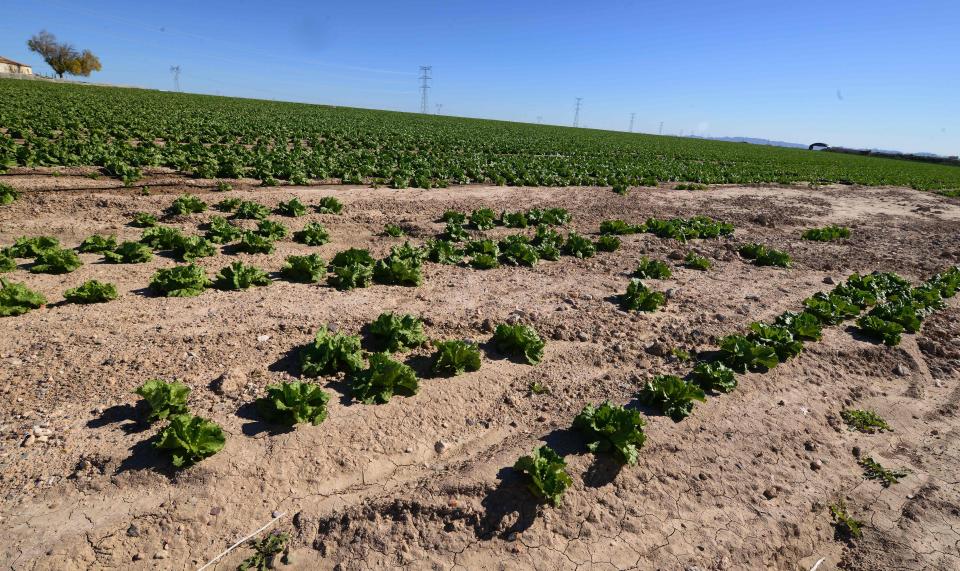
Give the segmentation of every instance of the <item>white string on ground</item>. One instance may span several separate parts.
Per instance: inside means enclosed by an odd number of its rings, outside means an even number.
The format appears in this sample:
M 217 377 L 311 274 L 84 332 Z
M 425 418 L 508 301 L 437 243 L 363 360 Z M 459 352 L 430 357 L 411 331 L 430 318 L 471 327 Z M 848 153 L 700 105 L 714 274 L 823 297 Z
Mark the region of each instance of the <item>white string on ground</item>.
M 266 529 L 281 518 L 287 514 L 283 512 L 255 531 L 244 537 L 198 569 L 198 571 L 202 571 L 219 560 L 244 543 Z
M 819 567 L 825 560 L 825 558 L 820 558 L 814 565 L 810 570 L 811 571 L 816 571 Z

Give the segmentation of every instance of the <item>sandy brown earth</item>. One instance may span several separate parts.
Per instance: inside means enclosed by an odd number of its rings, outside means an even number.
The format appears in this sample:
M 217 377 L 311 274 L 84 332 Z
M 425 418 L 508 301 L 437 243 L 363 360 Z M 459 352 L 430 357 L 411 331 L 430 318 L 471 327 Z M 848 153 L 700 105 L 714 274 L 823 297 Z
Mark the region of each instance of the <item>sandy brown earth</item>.
M 916 282 L 960 261 L 960 202 L 911 190 L 845 187 L 718 187 L 707 191 L 637 190 L 625 198 L 604 189 L 462 188 L 402 191 L 334 186 L 260 189 L 242 185 L 229 194 L 273 205 L 296 195 L 308 204 L 332 194 L 346 203 L 344 214 L 285 219 L 294 230 L 314 219 L 328 225 L 333 241 L 315 249 L 284 240 L 273 255 L 219 255 L 199 261 L 212 273 L 237 258 L 276 271 L 288 254 L 317 251 L 327 258 L 350 246 L 368 247 L 378 256 L 400 241 L 379 235 L 385 222 L 399 222 L 418 243 L 442 229 L 437 217 L 446 209 L 566 207 L 574 214 L 573 228 L 595 234 L 601 219 L 703 214 L 735 223 L 734 238 L 681 244 L 646 234 L 627 237 L 617 253 L 487 271 L 427 264 L 421 288 L 378 286 L 348 292 L 282 281 L 247 292 L 208 291 L 193 299 L 154 298 L 146 289 L 153 271 L 176 263 L 162 255 L 143 265 L 105 265 L 98 255 L 82 254 L 85 265 L 71 275 L 33 275 L 23 266 L 7 276 L 44 292 L 51 304 L 23 316 L 0 319 L 0 562 L 11 569 L 194 569 L 279 513 L 278 527 L 294 538 L 282 569 L 454 568 L 479 569 L 810 569 L 823 557 L 820 569 L 960 569 L 960 426 L 960 311 L 956 299 L 895 349 L 858 340 L 842 327 L 832 328 L 800 356 L 768 373 L 743 375 L 735 393 L 707 399 L 682 423 L 651 414 L 638 466 L 622 468 L 588 452 L 570 422 L 587 402 L 629 403 L 650 375 L 688 371 L 669 349 L 711 350 L 717 338 L 800 305 L 801 300 L 856 271 L 893 270 Z M 249 405 L 268 384 L 296 377 L 296 351 L 324 323 L 354 334 L 386 309 L 423 315 L 432 339 L 466 338 L 486 343 L 491 325 L 511 319 L 530 324 L 548 339 L 544 361 L 533 367 L 507 361 L 487 347 L 481 371 L 449 379 L 424 378 L 418 395 L 379 405 L 355 404 L 340 379 L 324 379 L 333 397 L 326 422 L 281 433 L 260 422 Z M 134 211 L 160 212 L 192 182 L 165 175 L 149 180 L 153 195 L 65 173 L 60 176 L 8 175 L 2 180 L 27 192 L 15 205 L 0 208 L 0 245 L 23 235 L 50 234 L 72 247 L 94 231 L 137 240 L 141 231 L 126 225 Z M 132 390 L 150 377 L 181 380 L 192 386 L 191 408 L 223 425 L 229 439 L 223 452 L 179 473 L 148 443 L 155 430 L 139 424 Z M 668 305 L 658 313 L 630 315 L 611 302 L 642 255 L 675 260 L 691 248 L 714 259 L 714 270 L 703 273 L 677 267 L 673 279 L 648 284 L 669 294 Z M 537 506 L 511 465 L 543 441 L 565 454 L 574 483 L 560 508 Z M 117 284 L 121 297 L 106 306 L 61 305 L 62 291 L 93 277 Z M 736 246 L 750 240 L 785 249 L 794 257 L 793 269 L 760 268 L 743 262 Z M 876 409 L 896 431 L 870 435 L 847 431 L 838 414 L 845 407 Z M 849 544 L 835 538 L 827 505 L 840 498 L 865 525 L 863 539 Z M 853 448 L 910 474 L 888 489 L 864 477 Z M 801 241 L 802 228 L 840 222 L 854 229 L 851 240 L 826 244 Z M 213 212 L 168 221 L 191 233 Z M 252 552 L 244 546 L 213 568 L 231 569 Z M 428 348 L 408 355 L 422 373 Z M 226 195 L 194 188 L 210 204 Z M 550 387 L 549 394 L 530 394 L 534 380 Z M 228 382 L 218 393 L 210 385 L 226 372 Z

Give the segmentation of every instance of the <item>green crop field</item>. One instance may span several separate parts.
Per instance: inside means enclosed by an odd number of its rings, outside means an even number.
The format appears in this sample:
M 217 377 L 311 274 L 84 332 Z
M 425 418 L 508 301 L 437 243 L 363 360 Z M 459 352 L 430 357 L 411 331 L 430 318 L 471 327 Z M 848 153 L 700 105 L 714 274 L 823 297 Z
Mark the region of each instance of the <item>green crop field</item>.
M 0 171 L 15 166 L 96 166 L 130 184 L 141 178 L 143 167 L 168 167 L 199 178 L 257 178 L 269 186 L 281 180 L 303 185 L 318 180 L 423 188 L 472 183 L 539 186 L 639 186 L 671 181 L 706 183 L 847 183 L 906 186 L 927 190 L 960 190 L 959 167 L 744 144 L 506 122 L 117 88 L 58 84 L 36 81 L 0 80 Z

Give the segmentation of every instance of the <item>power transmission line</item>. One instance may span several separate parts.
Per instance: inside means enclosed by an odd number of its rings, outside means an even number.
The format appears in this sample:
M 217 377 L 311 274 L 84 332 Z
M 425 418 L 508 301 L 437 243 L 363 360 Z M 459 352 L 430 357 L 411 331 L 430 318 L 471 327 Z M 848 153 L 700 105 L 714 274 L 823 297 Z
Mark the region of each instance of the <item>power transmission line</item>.
M 430 87 L 429 82 L 432 78 L 431 74 L 432 70 L 432 66 L 420 66 L 421 74 L 419 78 L 421 82 L 420 86 L 421 94 L 421 100 L 420 111 L 423 115 L 428 113 L 428 90 Z
M 633 133 L 634 125 L 635 113 L 631 113 L 630 116 L 629 132 Z
M 658 134 L 661 135 L 662 135 L 663 129 L 663 121 L 661 121 L 659 126 L 659 130 Z
M 180 79 L 181 69 L 179 65 L 169 67 L 172 74 L 176 93 L 181 91 L 180 86 Z
M 438 116 L 439 114 L 440 116 L 443 105 L 442 103 L 437 103 L 436 105 L 435 103 L 436 113 Z
M 542 124 L 542 121 L 543 117 L 541 116 L 537 116 L 537 124 Z
M 582 97 L 577 97 L 575 107 L 575 114 L 573 123 L 573 127 L 579 127 L 579 121 Z

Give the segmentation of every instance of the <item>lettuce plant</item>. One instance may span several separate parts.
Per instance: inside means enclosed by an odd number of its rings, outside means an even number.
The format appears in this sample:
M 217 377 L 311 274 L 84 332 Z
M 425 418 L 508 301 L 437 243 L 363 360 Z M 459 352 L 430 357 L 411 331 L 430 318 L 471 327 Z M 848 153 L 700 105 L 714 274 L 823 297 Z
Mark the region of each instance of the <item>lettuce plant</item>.
M 803 232 L 802 239 L 807 240 L 823 242 L 849 238 L 851 233 L 849 228 L 835 225 L 831 225 L 821 228 L 812 228 Z
M 331 261 L 330 266 L 331 275 L 328 281 L 339 289 L 347 290 L 360 287 L 368 287 L 372 281 L 375 263 L 368 250 L 364 249 L 351 248 L 337 253 Z
M 619 237 L 612 235 L 600 235 L 595 242 L 596 250 L 604 252 L 613 252 L 618 250 L 621 246 L 621 240 Z
M 327 406 L 330 396 L 318 386 L 313 384 L 296 381 L 292 382 L 284 382 L 267 386 L 267 395 L 257 400 L 257 406 L 262 415 L 269 421 L 292 426 L 301 423 L 308 422 L 315 426 L 320 424 L 327 416 Z
M 514 470 L 526 474 L 529 480 L 527 485 L 532 494 L 542 501 L 549 503 L 558 508 L 562 503 L 562 498 L 566 490 L 574 482 L 566 470 L 566 463 L 553 449 L 545 445 L 537 449 L 530 455 L 519 458 L 514 466 Z
M 243 202 L 240 198 L 233 197 L 227 198 L 220 201 L 213 207 L 222 212 L 232 212 L 236 211 Z
M 147 422 L 154 422 L 160 420 L 165 420 L 172 416 L 188 413 L 187 402 L 191 389 L 183 383 L 177 382 L 168 382 L 158 379 L 150 379 L 140 386 L 134 392 L 145 400 L 149 409 L 149 413 L 147 417 Z
M 777 366 L 780 362 L 774 347 L 761 344 L 742 335 L 729 335 L 720 340 L 720 360 L 728 367 L 738 372 L 743 373 L 753 370 L 771 369 Z
M 390 352 L 396 352 L 421 346 L 427 342 L 427 337 L 424 331 L 422 320 L 412 315 L 406 314 L 401 315 L 391 312 L 383 312 L 370 326 L 370 334 L 382 341 Z
M 211 283 L 202 267 L 192 263 L 187 265 L 182 265 L 158 270 L 153 276 L 150 283 L 152 289 L 167 297 L 190 297 L 200 295 Z
M 841 411 L 841 417 L 851 430 L 872 434 L 876 432 L 893 431 L 893 428 L 881 417 L 876 412 L 860 409 L 849 409 Z
M 103 303 L 116 299 L 118 295 L 116 288 L 113 284 L 109 283 L 101 282 L 97 280 L 90 280 L 75 288 L 67 289 L 64 293 L 64 298 L 70 303 L 84 304 Z
M 891 485 L 898 483 L 900 479 L 907 476 L 908 472 L 904 469 L 896 470 L 892 470 L 885 468 L 878 462 L 871 457 L 868 456 L 858 459 L 858 463 L 864 470 L 864 476 L 868 479 L 877 480 L 885 489 Z
M 263 538 L 258 540 L 254 539 L 249 542 L 250 547 L 254 549 L 254 554 L 242 561 L 236 571 L 265 571 L 275 568 L 274 561 L 275 556 L 286 550 L 289 539 L 289 534 L 280 531 L 276 529 Z
M 829 508 L 836 532 L 839 536 L 847 540 L 862 537 L 862 529 L 864 522 L 856 519 L 849 514 L 845 503 L 841 498 L 837 503 L 830 505 Z
M 395 224 L 389 223 L 384 226 L 384 235 L 397 238 L 404 236 L 403 228 Z
M 269 238 L 252 231 L 245 231 L 242 235 L 238 247 L 239 251 L 252 254 L 268 254 L 274 252 L 274 242 Z
M 624 235 L 635 234 L 643 230 L 639 227 L 628 223 L 621 219 L 603 220 L 600 225 L 600 233 L 604 235 Z
M 500 224 L 508 228 L 526 228 L 528 225 L 528 218 L 524 212 L 507 212 L 505 211 L 501 213 Z
M 467 372 L 479 371 L 481 364 L 481 357 L 480 350 L 475 344 L 460 340 L 451 340 L 449 341 L 441 341 L 434 343 L 436 350 L 433 357 L 432 371 L 437 375 L 448 376 L 455 376 Z
M 688 268 L 703 271 L 710 269 L 712 265 L 711 261 L 707 258 L 699 255 L 693 252 L 689 252 L 684 259 L 684 266 Z
M 175 255 L 182 261 L 190 262 L 198 258 L 212 256 L 217 253 L 217 249 L 213 243 L 200 236 L 188 236 L 182 238 L 173 250 Z
M 726 393 L 731 392 L 738 384 L 734 371 L 721 362 L 698 362 L 691 373 L 691 379 L 705 391 L 712 391 Z
M 819 292 L 813 296 L 804 300 L 805 311 L 813 315 L 824 325 L 835 325 L 845 320 L 856 316 L 860 313 L 861 309 L 858 305 L 850 302 L 847 298 L 834 294 L 828 294 L 823 292 Z
M 197 197 L 189 194 L 184 194 L 175 199 L 166 212 L 171 215 L 185 215 L 202 212 L 207 209 L 207 204 Z
M 327 263 L 317 254 L 312 254 L 304 256 L 292 255 L 287 257 L 284 265 L 280 271 L 281 276 L 290 281 L 304 283 L 318 283 L 327 274 Z
M 462 212 L 452 210 L 448 210 L 443 213 L 440 220 L 445 223 L 452 223 L 462 225 L 466 223 L 466 214 Z
M 483 231 L 494 228 L 495 224 L 496 215 L 494 211 L 488 208 L 480 208 L 472 211 L 468 217 L 470 226 L 477 230 Z
M 366 404 L 386 404 L 394 394 L 401 394 L 409 396 L 416 394 L 419 388 L 418 379 L 413 369 L 406 364 L 393 360 L 385 353 L 375 353 L 370 356 L 368 368 L 354 373 L 350 379 L 352 393 L 355 399 Z
M 782 251 L 768 248 L 759 244 L 746 244 L 740 247 L 739 253 L 742 257 L 752 260 L 758 266 L 765 266 L 790 267 L 791 259 L 789 255 Z
M 896 346 L 900 344 L 902 335 L 904 328 L 901 324 L 893 321 L 888 321 L 874 315 L 870 314 L 862 317 L 857 320 L 857 326 L 863 334 L 874 339 L 880 340 L 884 344 L 888 346 Z
M 373 277 L 378 283 L 399 285 L 416 286 L 422 283 L 421 265 L 425 254 L 421 249 L 411 246 L 408 242 L 400 246 L 392 247 L 389 256 L 378 261 L 373 270 Z
M 669 279 L 672 274 L 670 267 L 664 262 L 657 260 L 652 260 L 646 257 L 642 257 L 639 262 L 637 267 L 633 274 L 636 278 L 645 279 Z
M 172 416 L 168 425 L 161 430 L 158 438 L 154 444 L 155 448 L 170 451 L 173 465 L 178 468 L 186 467 L 202 460 L 218 452 L 224 447 L 226 439 L 221 427 L 212 421 L 199 417 L 187 414 Z
M 267 219 L 265 219 L 258 222 L 256 233 L 271 240 L 279 240 L 285 238 L 289 235 L 289 230 L 284 224 Z
M 777 317 L 774 324 L 785 328 L 789 330 L 795 339 L 802 340 L 819 341 L 822 336 L 822 326 L 820 320 L 813 314 L 807 311 L 797 312 L 791 312 L 787 311 Z
M 276 210 L 278 214 L 291 217 L 298 217 L 306 215 L 308 209 L 296 196 L 288 201 L 279 203 Z
M 802 342 L 795 340 L 790 330 L 784 327 L 755 322 L 750 325 L 751 330 L 747 337 L 751 341 L 757 344 L 773 348 L 777 356 L 778 362 L 784 362 L 800 353 L 803 348 Z
M 147 245 L 154 250 L 172 250 L 179 246 L 185 238 L 178 228 L 167 226 L 156 226 L 146 228 L 142 234 L 140 242 Z
M 922 321 L 926 314 L 924 308 L 910 299 L 896 298 L 877 305 L 870 311 L 869 315 L 878 318 L 882 320 L 899 324 L 903 329 L 911 333 L 916 333 L 921 327 Z
M 545 343 L 532 327 L 520 324 L 499 324 L 494 331 L 493 342 L 497 349 L 503 353 L 523 359 L 528 364 L 535 365 L 542 360 Z
M 324 325 L 317 332 L 313 341 L 300 350 L 300 362 L 301 374 L 308 377 L 317 377 L 323 375 L 331 375 L 340 371 L 351 372 L 361 369 L 364 363 L 360 337 L 330 332 Z
M 322 214 L 340 214 L 343 209 L 343 205 L 336 197 L 323 197 L 318 202 L 315 208 L 316 212 Z
M 17 264 L 15 258 L 9 254 L 8 249 L 2 249 L 0 252 L 0 273 L 10 272 L 17 268 Z
M 613 452 L 621 462 L 632 465 L 637 463 L 639 449 L 643 446 L 646 438 L 643 429 L 645 422 L 638 411 L 614 405 L 607 401 L 598 406 L 588 404 L 574 419 L 573 426 L 585 435 L 589 441 L 588 448 L 592 453 L 605 452 Z
M 214 280 L 214 287 L 223 290 L 245 290 L 253 286 L 266 286 L 272 282 L 265 271 L 254 266 L 246 265 L 239 261 L 237 261 L 221 269 Z
M 469 263 L 472 268 L 484 270 L 491 269 L 499 267 L 499 262 L 497 258 L 489 254 L 476 254 L 470 258 Z
M 330 242 L 330 235 L 326 228 L 319 222 L 310 222 L 305 225 L 303 229 L 294 233 L 294 241 L 311 246 L 319 246 Z
M 620 304 L 623 309 L 628 310 L 647 312 L 653 312 L 660 308 L 666 301 L 665 295 L 661 292 L 653 291 L 648 288 L 638 279 L 631 279 L 624 294 L 620 296 Z
M 65 249 L 51 249 L 42 251 L 36 258 L 35 262 L 30 268 L 31 273 L 40 273 L 61 274 L 73 272 L 82 265 L 82 262 L 73 250 Z
M 20 193 L 12 187 L 4 183 L 0 183 L 0 205 L 7 205 L 11 204 L 20 197 Z
M 104 259 L 109 263 L 127 264 L 148 262 L 152 259 L 153 255 L 149 247 L 139 242 L 126 241 L 117 246 L 113 251 L 104 252 Z
M 543 224 L 537 226 L 535 235 L 530 243 L 536 247 L 541 259 L 555 261 L 559 259 L 564 240 L 560 233 L 545 225 Z
M 270 213 L 270 209 L 266 206 L 253 201 L 242 200 L 236 206 L 234 212 L 234 217 L 240 219 L 249 219 L 262 220 L 267 218 Z
M 14 245 L 9 248 L 8 253 L 15 258 L 36 258 L 43 252 L 48 250 L 61 248 L 58 239 L 46 236 L 39 236 L 37 237 L 21 237 L 16 239 Z
M 701 388 L 674 375 L 658 375 L 646 383 L 637 398 L 644 404 L 658 407 L 661 412 L 676 422 L 678 422 L 689 415 L 693 411 L 694 401 L 705 402 L 705 393 Z
M 571 230 L 568 235 L 561 251 L 566 255 L 582 259 L 593 257 L 596 251 L 595 245 L 587 238 Z
M 463 251 L 455 246 L 453 243 L 447 240 L 438 239 L 428 241 L 426 245 L 427 259 L 433 262 L 441 264 L 452 265 L 459 263 L 463 258 Z
M 208 225 L 208 229 L 205 235 L 206 239 L 215 244 L 225 244 L 233 242 L 239 239 L 243 233 L 243 229 L 230 223 L 227 219 L 221 216 L 213 216 Z
M 82 253 L 102 253 L 114 250 L 117 246 L 116 235 L 103 236 L 95 234 L 84 239 L 76 250 Z
M 450 222 L 446 224 L 443 234 L 444 239 L 454 242 L 461 242 L 471 239 L 468 233 L 464 228 L 462 224 L 459 224 Z
M 32 309 L 36 309 L 46 304 L 47 300 L 43 295 L 28 288 L 22 283 L 11 282 L 0 277 L 0 317 L 13 316 L 20 315 L 26 313 Z
M 566 209 L 555 207 L 545 209 L 537 208 L 527 211 L 526 215 L 529 223 L 533 225 L 562 226 L 568 224 L 572 219 L 570 214 Z
M 536 264 L 540 257 L 536 248 L 529 243 L 529 239 L 522 235 L 513 235 L 505 238 L 500 242 L 499 247 L 503 261 L 512 265 L 533 267 Z
M 145 212 L 136 212 L 130 224 L 136 227 L 147 228 L 157 226 L 158 221 L 155 215 Z

